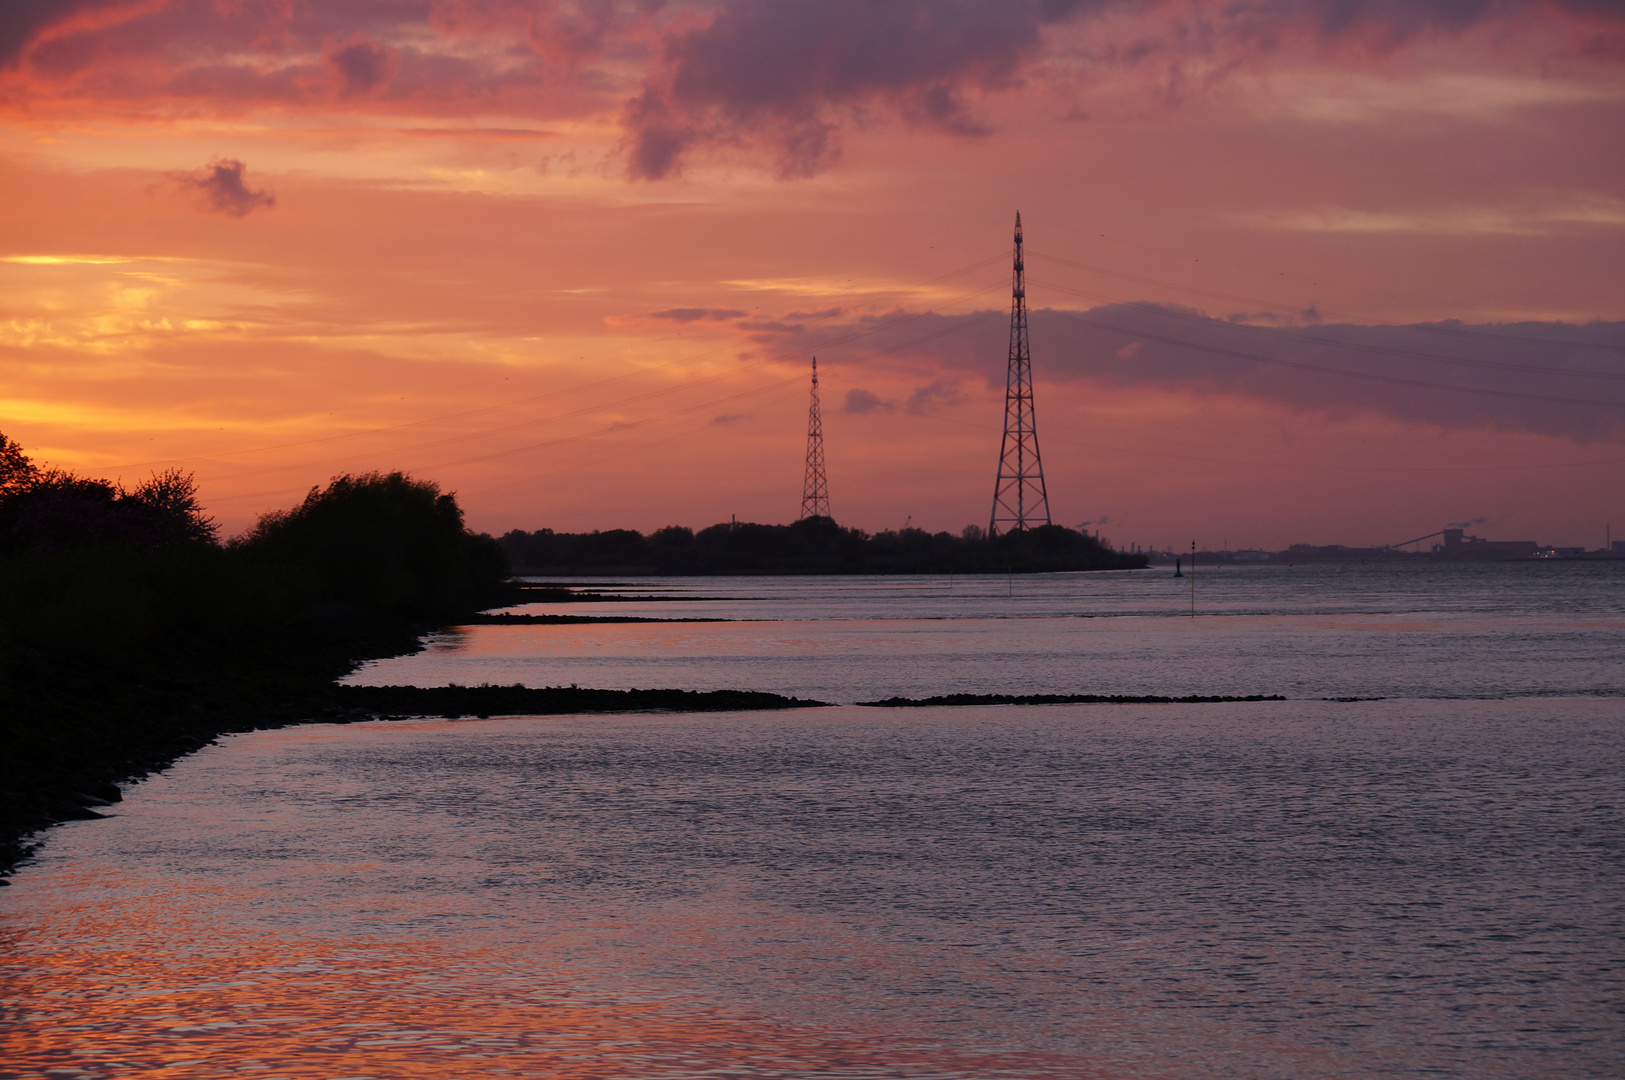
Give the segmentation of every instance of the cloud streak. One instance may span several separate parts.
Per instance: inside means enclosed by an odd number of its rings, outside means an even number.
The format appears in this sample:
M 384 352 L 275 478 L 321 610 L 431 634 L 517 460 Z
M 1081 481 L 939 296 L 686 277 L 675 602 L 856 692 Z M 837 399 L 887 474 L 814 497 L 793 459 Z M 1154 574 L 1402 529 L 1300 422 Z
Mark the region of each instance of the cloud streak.
M 1089 380 L 1105 385 L 1217 398 L 1252 399 L 1335 420 L 1365 415 L 1452 430 L 1487 429 L 1556 436 L 1579 442 L 1625 442 L 1625 323 L 1599 322 L 1581 325 L 1551 322 L 1476 326 L 1448 323 L 1389 326 L 1334 324 L 1289 328 L 1249 325 L 1170 306 L 1125 303 L 1079 312 L 1045 309 L 1030 313 L 1034 364 L 1040 380 Z M 870 320 L 786 336 L 774 347 L 841 360 L 841 350 L 826 343 L 826 337 L 869 328 L 864 351 L 912 372 L 925 366 L 945 374 L 910 397 L 908 408 L 929 411 L 954 404 L 950 389 L 956 375 L 980 376 L 993 388 L 1004 378 L 1004 326 L 975 313 L 963 315 L 925 315 L 896 332 Z M 848 391 L 844 411 L 858 415 L 896 405 L 867 389 Z
M 1417 210 L 1359 210 L 1337 207 L 1309 210 L 1290 210 L 1245 216 L 1238 220 L 1258 227 L 1288 231 L 1367 234 L 1374 233 L 1426 233 L 1461 236 L 1502 235 L 1541 235 L 1576 227 L 1590 228 L 1625 228 L 1625 201 L 1604 195 L 1579 195 L 1542 204 L 1510 207 L 1462 206 Z
M 687 307 L 666 309 L 650 312 L 650 318 L 686 323 L 701 321 L 727 321 L 745 317 L 748 313 L 742 310 L 733 309 Z

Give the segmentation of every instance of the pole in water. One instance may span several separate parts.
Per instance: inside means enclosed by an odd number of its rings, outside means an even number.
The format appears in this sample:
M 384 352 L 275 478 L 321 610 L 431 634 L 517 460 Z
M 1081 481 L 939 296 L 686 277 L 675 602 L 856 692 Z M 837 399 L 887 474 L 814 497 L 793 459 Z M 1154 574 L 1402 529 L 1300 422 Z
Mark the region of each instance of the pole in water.
M 1191 544 L 1192 566 L 1192 572 L 1190 576 L 1191 598 L 1190 616 L 1194 618 L 1195 610 L 1195 588 L 1196 566 L 1196 543 L 1193 538 Z
M 1175 578 L 1183 577 L 1182 568 L 1182 558 L 1176 556 L 1176 571 Z

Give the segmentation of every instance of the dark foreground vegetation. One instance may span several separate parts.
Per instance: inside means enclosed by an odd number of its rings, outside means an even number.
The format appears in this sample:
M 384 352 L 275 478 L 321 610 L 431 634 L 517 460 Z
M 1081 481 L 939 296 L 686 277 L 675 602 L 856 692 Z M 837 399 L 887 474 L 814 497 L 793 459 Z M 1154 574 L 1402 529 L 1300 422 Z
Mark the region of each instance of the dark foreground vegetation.
M 171 470 L 134 488 L 36 467 L 15 444 L 0 434 L 0 875 L 25 853 L 24 836 L 53 822 L 93 816 L 119 796 L 118 784 L 163 768 L 222 734 L 320 719 L 348 720 L 380 715 L 476 715 L 510 711 L 521 701 L 525 712 L 779 707 L 790 700 L 770 695 L 481 688 L 436 690 L 344 688 L 333 682 L 364 660 L 413 651 L 423 631 L 522 596 L 510 583 L 507 556 L 494 539 L 468 531 L 453 496 L 399 473 L 339 477 L 289 510 L 267 515 L 245 536 L 221 543 L 216 525 L 200 508 L 191 477 Z
M 815 517 L 790 525 L 718 524 L 697 532 L 683 527 L 668 527 L 646 535 L 628 529 L 579 534 L 513 530 L 499 540 L 518 573 L 554 575 L 615 573 L 677 575 L 758 574 L 939 574 L 1018 573 L 1134 569 L 1149 565 L 1144 555 L 1119 553 L 1087 534 L 1056 525 L 991 537 L 973 525 L 960 534 L 909 529 L 871 534 L 841 526 L 828 517 Z
M 91 815 L 96 802 L 117 798 L 117 783 L 163 767 L 226 732 L 297 722 L 328 711 L 333 680 L 364 659 L 413 650 L 421 629 L 502 599 L 509 567 L 496 541 L 467 532 L 453 497 L 400 474 L 340 477 L 292 509 L 266 516 L 245 536 L 224 544 L 198 502 L 191 477 L 172 470 L 134 488 L 35 467 L 10 440 L 0 435 L 0 868 L 22 855 L 21 837 L 53 821 Z

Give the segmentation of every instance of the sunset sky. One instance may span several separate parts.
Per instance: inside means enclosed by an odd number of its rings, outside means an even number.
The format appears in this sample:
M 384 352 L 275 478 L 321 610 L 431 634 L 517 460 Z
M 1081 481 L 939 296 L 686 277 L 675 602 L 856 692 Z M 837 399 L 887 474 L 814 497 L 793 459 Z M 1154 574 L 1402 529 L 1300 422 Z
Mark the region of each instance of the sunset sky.
M 763 0 L 9 0 L 0 18 L 0 428 L 38 461 L 133 484 L 170 465 L 191 470 L 228 535 L 339 473 L 403 468 L 456 492 L 474 528 L 560 530 L 794 520 L 800 505 L 810 357 L 820 361 L 833 516 L 866 530 L 987 524 L 1002 421 L 1013 216 L 1025 223 L 1038 427 L 1054 520 L 1096 529 L 1120 545 L 1388 544 L 1460 522 L 1484 537 L 1594 546 L 1625 534 L 1625 6 L 1614 0 Z

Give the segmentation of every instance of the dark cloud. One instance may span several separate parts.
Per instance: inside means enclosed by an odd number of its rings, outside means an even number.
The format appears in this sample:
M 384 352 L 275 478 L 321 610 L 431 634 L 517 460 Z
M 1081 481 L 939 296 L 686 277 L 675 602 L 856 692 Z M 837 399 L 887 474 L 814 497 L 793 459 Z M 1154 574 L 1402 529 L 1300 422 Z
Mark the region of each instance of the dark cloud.
M 1323 41 L 1357 36 L 1391 48 L 1426 33 L 1460 33 L 1495 12 L 1522 6 L 1498 0 L 1245 0 L 1228 6 L 1222 27 L 1229 35 L 1273 48 L 1286 37 L 1297 38 L 1304 32 Z
M 1459 528 L 1463 529 L 1472 527 L 1478 525 L 1488 523 L 1489 519 L 1488 517 L 1482 516 L 1459 522 L 1447 523 L 1445 528 Z
M 975 95 L 1015 85 L 1042 49 L 1044 24 L 1120 9 L 1163 15 L 1156 28 L 1140 38 L 1108 43 L 1094 62 L 1133 66 L 1154 59 L 1169 63 L 1167 94 L 1176 100 L 1185 81 L 1178 59 L 1228 49 L 1244 55 L 1266 53 L 1302 39 L 1391 50 L 1417 37 L 1459 34 L 1490 19 L 1559 11 L 1580 19 L 1625 25 L 1625 5 L 1615 0 L 1230 0 L 1221 4 L 1188 4 L 1173 0 L 885 0 L 722 0 L 711 23 L 668 38 L 662 63 L 624 110 L 629 172 L 634 178 L 657 179 L 678 175 L 694 150 L 749 145 L 769 149 L 783 177 L 805 177 L 821 171 L 840 155 L 840 127 L 880 109 L 911 123 L 970 138 L 989 133 L 970 105 Z M 1234 70 L 1234 56 L 1216 70 Z
M 1317 307 L 1312 304 L 1308 308 L 1295 312 L 1264 311 L 1232 313 L 1226 316 L 1226 321 L 1235 324 L 1274 325 L 1279 326 L 1307 326 L 1318 325 L 1322 319 Z
M 977 100 L 1031 78 L 1093 80 L 1101 68 L 1142 68 L 1155 74 L 1168 101 L 1200 80 L 1186 71 L 1209 70 L 1213 81 L 1253 59 L 1306 40 L 1347 51 L 1393 49 L 1414 39 L 1458 34 L 1495 19 L 1563 19 L 1577 34 L 1571 55 L 1609 64 L 1625 56 L 1625 5 L 1618 0 L 711 0 L 697 0 L 677 16 L 658 15 L 662 0 L 325 0 L 320 4 L 249 0 L 0 0 L 0 69 L 23 69 L 27 76 L 8 89 L 21 102 L 77 97 L 98 102 L 200 102 L 226 112 L 247 102 L 319 107 L 333 101 L 416 102 L 448 115 L 560 116 L 621 108 L 629 175 L 647 180 L 675 176 L 696 152 L 735 148 L 770 154 L 783 177 L 811 176 L 839 157 L 843 128 L 887 117 L 967 139 L 988 133 Z M 1140 14 L 1098 41 L 1050 69 L 1037 67 L 1056 38 L 1047 28 L 1065 20 L 1085 20 L 1106 12 Z M 628 95 L 625 72 L 642 67 L 641 83 Z M 660 39 L 660 25 L 681 27 Z
M 905 406 L 911 409 L 923 409 L 939 405 L 953 405 L 959 401 L 958 380 L 939 380 L 917 387 L 909 395 Z
M 125 100 L 180 98 L 213 102 L 272 101 L 283 104 L 324 104 L 333 98 L 428 99 L 445 111 L 452 102 L 490 106 L 493 98 L 517 91 L 533 100 L 539 95 L 541 61 L 523 42 L 539 10 L 559 7 L 541 0 L 326 0 L 318 5 L 251 2 L 223 4 L 210 0 L 68 0 L 35 17 L 20 18 L 0 0 L 0 64 L 24 62 L 58 91 Z M 468 37 L 507 40 L 508 50 L 468 51 Z M 90 10 L 104 11 L 105 17 L 87 20 L 71 16 Z M 31 10 L 35 0 L 21 0 Z
M 1113 5 L 1110 0 L 1064 3 L 1029 0 L 787 0 L 724 0 L 713 22 L 667 39 L 663 65 L 625 109 L 631 175 L 655 180 L 680 172 L 684 155 L 696 147 L 753 141 L 771 146 L 784 176 L 809 176 L 829 164 L 839 152 L 839 121 L 866 106 L 883 105 L 908 121 L 965 136 L 987 133 L 966 102 L 966 93 L 1011 85 L 1022 63 L 1037 52 L 1043 23 Z
M 388 49 L 369 43 L 363 42 L 351 45 L 332 54 L 329 58 L 329 62 L 342 79 L 341 93 L 345 96 L 353 96 L 367 93 L 383 83 L 390 76 L 391 54 Z
M 1586 442 L 1625 442 L 1625 322 L 1562 323 L 1544 322 L 1474 326 L 1450 322 L 1399 326 L 1329 325 L 1286 327 L 1240 325 L 1189 310 L 1152 304 L 1126 304 L 1075 312 L 1040 309 L 1030 314 L 1034 367 L 1040 382 L 1086 380 L 1127 387 L 1143 386 L 1204 396 L 1250 398 L 1329 418 L 1371 415 L 1446 428 L 1519 430 Z M 937 383 L 952 387 L 955 374 L 983 378 L 990 387 L 1003 387 L 1008 340 L 1002 311 L 962 315 L 924 314 L 895 327 L 895 318 L 872 318 L 786 335 L 774 343 L 775 350 L 798 356 L 814 352 L 837 363 L 846 357 L 836 339 L 864 330 L 862 353 L 911 372 L 928 363 L 944 373 Z M 860 413 L 894 405 L 867 391 L 850 391 L 845 411 Z
M 235 217 L 242 217 L 259 207 L 270 208 L 276 205 L 275 195 L 267 191 L 250 189 L 245 179 L 246 164 L 236 159 L 218 159 L 196 173 L 179 175 L 175 178 L 181 188 L 199 193 L 201 208 Z
M 117 6 L 120 0 L 6 0 L 0 7 L 0 67 L 14 67 L 40 33 L 77 15 Z
M 843 411 L 849 414 L 863 414 L 882 409 L 888 409 L 893 407 L 895 403 L 881 398 L 868 389 L 855 388 L 847 391 L 844 401 Z
M 717 426 L 730 427 L 751 419 L 750 414 L 727 413 L 712 417 L 711 424 Z
M 1149 304 L 1111 306 L 1081 313 L 1038 312 L 1033 319 L 1035 362 L 1053 378 L 1089 377 L 1125 385 L 1144 385 L 1257 398 L 1331 416 L 1373 414 L 1446 428 L 1499 428 L 1566 437 L 1580 442 L 1625 440 L 1625 323 L 1560 324 L 1556 323 L 1474 326 L 1449 323 L 1391 326 L 1332 324 L 1290 328 L 1238 325 L 1182 309 Z M 1139 345 L 1128 360 L 1120 358 L 1127 345 Z
M 747 312 L 740 310 L 712 308 L 672 308 L 648 313 L 649 317 L 685 323 L 700 321 L 722 321 L 745 317 Z
M 1459 34 L 1490 19 L 1553 11 L 1583 18 L 1618 20 L 1625 16 L 1625 7 L 1616 0 L 1245 0 L 1226 7 L 1232 33 L 1273 37 L 1304 23 L 1322 41 L 1358 37 L 1381 47 L 1394 48 L 1419 37 Z

